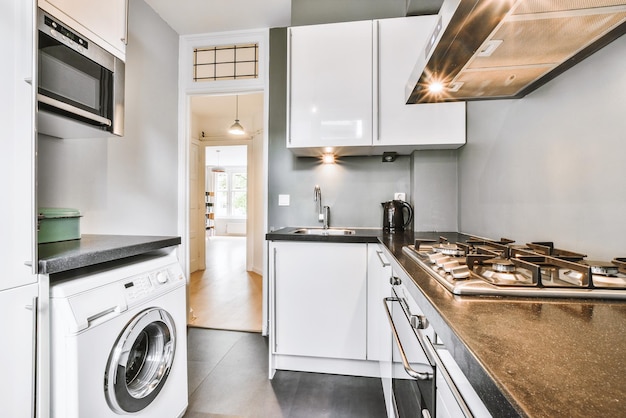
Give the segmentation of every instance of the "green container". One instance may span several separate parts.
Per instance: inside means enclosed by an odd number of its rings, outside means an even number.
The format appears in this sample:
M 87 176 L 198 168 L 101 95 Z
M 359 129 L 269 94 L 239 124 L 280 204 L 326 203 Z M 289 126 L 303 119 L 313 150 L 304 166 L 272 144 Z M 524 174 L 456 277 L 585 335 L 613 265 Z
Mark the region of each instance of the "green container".
M 46 243 L 63 241 L 80 239 L 80 214 L 79 210 L 70 208 L 40 208 L 38 215 L 38 243 Z

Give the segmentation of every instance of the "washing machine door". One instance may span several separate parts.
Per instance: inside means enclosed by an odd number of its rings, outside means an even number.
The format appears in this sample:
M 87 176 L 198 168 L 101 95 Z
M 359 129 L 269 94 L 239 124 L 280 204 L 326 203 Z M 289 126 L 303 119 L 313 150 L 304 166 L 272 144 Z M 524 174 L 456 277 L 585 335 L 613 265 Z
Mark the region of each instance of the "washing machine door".
M 176 347 L 176 335 L 174 321 L 170 314 L 163 309 L 149 308 L 136 315 L 127 325 L 119 336 L 109 356 L 105 377 L 105 393 L 107 401 L 112 410 L 119 414 L 136 413 L 146 408 L 158 395 L 165 383 L 171 369 Z

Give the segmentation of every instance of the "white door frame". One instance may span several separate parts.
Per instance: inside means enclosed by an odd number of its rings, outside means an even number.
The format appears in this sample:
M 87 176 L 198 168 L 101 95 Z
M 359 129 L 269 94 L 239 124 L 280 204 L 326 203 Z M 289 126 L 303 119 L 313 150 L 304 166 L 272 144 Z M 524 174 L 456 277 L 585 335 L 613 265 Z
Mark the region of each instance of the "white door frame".
M 189 183 L 189 147 L 191 134 L 191 95 L 205 95 L 259 93 L 264 93 L 263 159 L 265 163 L 263 169 L 263 231 L 267 231 L 267 184 L 268 138 L 269 78 L 267 77 L 269 65 L 269 29 L 182 36 L 179 40 L 179 85 L 178 122 L 178 232 L 181 237 L 181 244 L 179 250 L 179 260 L 189 281 L 189 200 L 190 196 Z M 205 82 L 194 82 L 192 77 L 193 73 L 193 48 L 211 46 L 241 44 L 259 42 L 259 75 L 258 79 Z M 263 248 L 263 312 L 262 333 L 267 336 L 268 310 L 267 246 Z

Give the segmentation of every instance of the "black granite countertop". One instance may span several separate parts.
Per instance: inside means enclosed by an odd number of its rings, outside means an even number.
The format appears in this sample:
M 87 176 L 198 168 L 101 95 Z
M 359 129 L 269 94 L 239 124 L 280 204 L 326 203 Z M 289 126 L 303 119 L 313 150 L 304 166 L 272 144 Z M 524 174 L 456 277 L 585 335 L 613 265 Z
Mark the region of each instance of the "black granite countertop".
M 140 236 L 118 235 L 89 235 L 85 234 L 78 240 L 65 241 L 52 243 L 39 244 L 38 248 L 39 254 L 39 274 L 52 274 L 95 265 L 122 259 L 181 244 L 181 238 L 176 236 Z
M 443 234 L 450 242 L 463 241 L 468 236 L 454 232 L 436 233 L 410 232 L 390 234 L 378 229 L 355 229 L 356 235 L 340 236 L 321 236 L 293 234 L 294 228 L 285 228 L 268 234 L 265 239 L 273 240 L 336 242 L 382 242 L 394 257 L 393 267 L 404 271 L 411 279 L 413 284 L 409 289 L 463 372 L 494 417 L 611 417 L 626 416 L 626 302 L 583 299 L 558 299 L 469 296 L 458 296 L 451 294 L 402 251 L 402 247 L 413 243 L 416 238 L 436 239 Z
M 626 417 L 626 302 L 603 300 L 456 296 L 447 291 L 410 258 L 402 252 L 402 246 L 414 243 L 415 238 L 436 238 L 442 233 L 385 234 L 380 239 L 395 258 L 394 266 L 403 270 L 411 277 L 418 290 L 414 296 L 472 385 L 495 417 L 516 416 L 543 417 Z M 452 242 L 461 235 L 451 233 L 449 238 Z
M 266 234 L 266 240 L 275 241 L 304 241 L 327 242 L 371 243 L 376 243 L 383 234 L 382 229 L 368 228 L 356 228 L 350 227 L 344 228 L 355 232 L 354 234 L 346 235 L 312 235 L 295 233 L 294 231 L 309 227 L 286 227 Z

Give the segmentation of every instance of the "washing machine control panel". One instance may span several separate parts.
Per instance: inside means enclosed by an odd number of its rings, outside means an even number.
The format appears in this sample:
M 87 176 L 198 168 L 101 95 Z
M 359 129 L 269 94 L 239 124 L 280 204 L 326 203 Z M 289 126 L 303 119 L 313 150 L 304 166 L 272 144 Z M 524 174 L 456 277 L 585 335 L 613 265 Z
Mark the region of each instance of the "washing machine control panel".
M 159 294 L 173 286 L 177 285 L 179 281 L 184 279 L 181 271 L 179 272 L 174 268 L 167 267 L 139 275 L 131 278 L 124 283 L 124 291 L 126 299 L 129 303 L 144 298 Z

